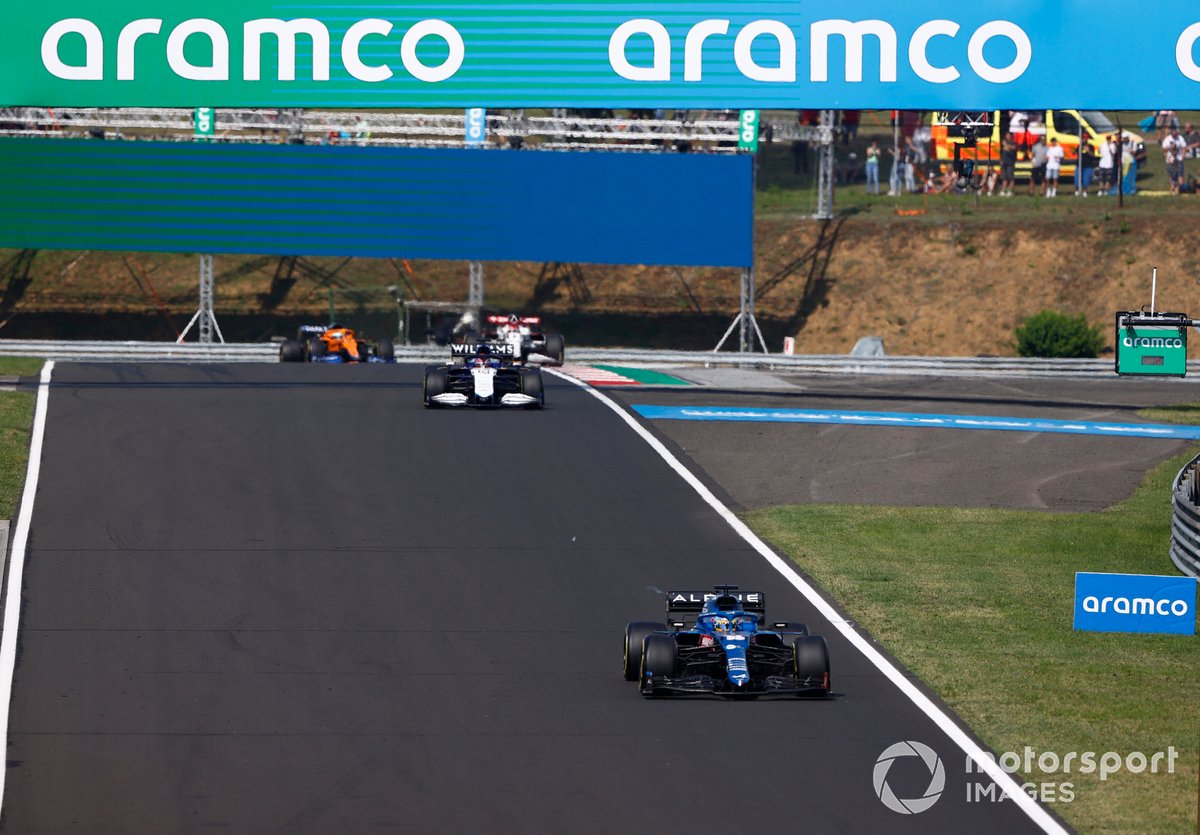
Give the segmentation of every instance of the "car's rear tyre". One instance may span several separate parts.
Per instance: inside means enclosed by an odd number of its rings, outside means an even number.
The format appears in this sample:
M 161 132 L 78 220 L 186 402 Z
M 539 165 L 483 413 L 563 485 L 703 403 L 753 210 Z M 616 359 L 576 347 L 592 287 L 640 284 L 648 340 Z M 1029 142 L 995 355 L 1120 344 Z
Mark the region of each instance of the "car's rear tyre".
M 823 636 L 809 636 L 797 637 L 793 642 L 793 650 L 794 666 L 796 678 L 800 682 L 813 678 L 823 681 L 823 687 L 827 692 L 830 687 L 830 670 L 827 646 Z
M 447 384 L 447 370 L 442 368 L 435 367 L 426 369 L 424 379 L 424 405 L 428 408 L 438 408 L 439 404 L 433 401 L 432 397 L 445 393 Z
M 643 649 L 643 643 L 648 636 L 666 629 L 664 623 L 650 622 L 632 622 L 626 625 L 624 648 L 624 663 L 623 672 L 625 680 L 631 681 L 638 680 L 640 674 Z
M 328 352 L 328 347 L 324 340 L 317 338 L 309 339 L 308 346 L 308 352 L 310 359 L 321 358 L 325 357 Z
M 285 339 L 280 348 L 279 358 L 281 362 L 302 362 L 304 358 L 304 351 L 302 343 L 298 340 L 292 339 Z
M 521 368 L 520 375 L 522 394 L 537 398 L 537 402 L 528 406 L 528 408 L 540 409 L 544 407 L 544 397 L 543 380 L 540 369 L 534 368 Z
M 544 354 L 551 359 L 553 365 L 562 366 L 565 360 L 565 342 L 564 338 L 561 334 L 553 333 L 547 333 L 545 336 Z
M 385 361 L 390 362 L 395 359 L 394 343 L 389 339 L 383 339 L 377 344 L 376 353 L 379 358 Z
M 648 675 L 672 677 L 677 676 L 679 663 L 677 642 L 673 636 L 661 634 L 650 634 L 644 639 L 639 677 L 644 680 Z

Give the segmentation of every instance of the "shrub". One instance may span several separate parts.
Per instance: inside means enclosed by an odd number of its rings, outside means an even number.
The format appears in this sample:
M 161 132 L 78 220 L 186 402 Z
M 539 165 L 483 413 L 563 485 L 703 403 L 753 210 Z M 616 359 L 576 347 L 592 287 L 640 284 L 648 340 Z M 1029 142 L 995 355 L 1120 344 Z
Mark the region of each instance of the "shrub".
M 1104 339 L 1098 327 L 1089 326 L 1084 315 L 1073 316 L 1050 310 L 1044 310 L 1022 321 L 1015 331 L 1018 355 L 1025 357 L 1062 358 L 1096 358 L 1104 346 Z

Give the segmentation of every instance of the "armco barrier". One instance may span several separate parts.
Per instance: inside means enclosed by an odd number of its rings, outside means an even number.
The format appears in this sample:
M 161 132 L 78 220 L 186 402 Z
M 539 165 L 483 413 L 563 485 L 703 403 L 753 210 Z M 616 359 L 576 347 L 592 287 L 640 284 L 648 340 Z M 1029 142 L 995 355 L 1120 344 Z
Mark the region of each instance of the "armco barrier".
M 679 366 L 735 367 L 772 370 L 783 373 L 990 377 L 1113 378 L 1113 365 L 1110 359 L 1054 359 L 975 357 L 932 357 L 904 356 L 856 357 L 845 355 L 798 355 L 578 347 L 568 345 L 568 363 L 627 363 L 662 367 Z M 92 362 L 276 362 L 279 348 L 276 343 L 192 343 L 113 341 L 68 341 L 0 339 L 0 356 L 28 356 L 65 361 Z M 397 346 L 396 359 L 402 362 L 433 362 L 449 357 L 447 348 L 435 346 Z M 1190 362 L 1189 373 L 1200 373 L 1200 362 Z
M 1200 576 L 1200 509 L 1198 505 L 1200 482 L 1198 471 L 1200 456 L 1198 456 L 1181 469 L 1174 482 L 1170 556 L 1175 565 L 1184 573 L 1191 576 Z

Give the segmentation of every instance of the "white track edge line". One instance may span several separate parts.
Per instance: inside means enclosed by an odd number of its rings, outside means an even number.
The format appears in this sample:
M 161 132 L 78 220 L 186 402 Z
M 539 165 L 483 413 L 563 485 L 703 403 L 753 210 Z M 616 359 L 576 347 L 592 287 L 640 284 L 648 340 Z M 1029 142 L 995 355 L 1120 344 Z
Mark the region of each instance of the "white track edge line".
M 14 531 L 4 603 L 3 631 L 0 640 L 0 753 L 7 759 L 9 713 L 17 650 L 17 635 L 19 627 L 24 564 L 33 508 L 40 472 L 50 381 L 55 362 L 49 359 L 42 367 L 36 401 L 26 476 L 17 523 Z M 7 768 L 0 766 L 0 810 L 2 812 Z
M 937 705 L 916 687 L 887 659 L 873 647 L 840 616 L 830 603 L 730 510 L 671 453 L 660 441 L 618 404 L 595 388 L 570 376 L 547 369 L 553 375 L 577 385 L 599 400 L 618 415 L 740 535 L 774 568 L 830 621 L 833 626 L 980 767 L 1029 818 L 1045 832 L 1066 835 L 1067 831 L 1044 809 L 1033 800 L 1013 777 L 1006 772 Z

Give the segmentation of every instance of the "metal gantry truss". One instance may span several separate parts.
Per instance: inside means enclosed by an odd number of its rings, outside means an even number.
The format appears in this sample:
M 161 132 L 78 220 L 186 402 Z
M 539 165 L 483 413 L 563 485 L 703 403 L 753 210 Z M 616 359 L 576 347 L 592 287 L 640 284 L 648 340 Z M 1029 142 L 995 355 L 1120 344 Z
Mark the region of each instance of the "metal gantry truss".
M 722 153 L 737 153 L 738 125 L 737 111 L 677 111 L 672 119 L 577 115 L 526 116 L 522 111 L 488 112 L 486 133 L 493 141 L 514 146 L 556 150 L 609 149 L 636 151 L 682 150 L 685 142 L 693 150 Z M 402 111 L 328 111 L 324 110 L 227 108 L 217 110 L 214 141 L 335 143 L 368 145 L 463 146 L 466 119 L 463 112 L 437 114 Z M 194 141 L 194 110 L 183 108 L 83 108 L 1 107 L 0 112 L 0 135 L 145 139 Z M 801 140 L 824 142 L 823 127 L 806 127 L 790 121 L 770 124 L 770 134 L 776 141 Z
M 214 287 L 215 283 L 213 258 L 212 254 L 200 254 L 199 259 L 199 307 L 176 341 L 181 344 L 193 326 L 197 325 L 198 341 L 202 344 L 211 344 L 214 331 L 222 344 L 225 342 L 214 314 Z

